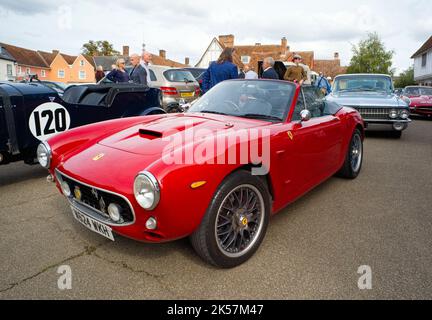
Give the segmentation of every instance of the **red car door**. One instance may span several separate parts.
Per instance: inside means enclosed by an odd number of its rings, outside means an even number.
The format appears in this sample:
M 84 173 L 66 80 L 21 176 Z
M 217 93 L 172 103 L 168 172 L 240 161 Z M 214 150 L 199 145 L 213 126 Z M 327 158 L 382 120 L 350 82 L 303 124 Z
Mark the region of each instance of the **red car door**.
M 283 178 L 284 202 L 290 202 L 300 196 L 335 173 L 338 169 L 341 154 L 342 134 L 343 129 L 340 119 L 332 115 L 325 115 L 325 104 L 318 90 L 313 87 L 303 87 L 302 92 L 297 102 L 291 122 L 285 124 L 281 130 L 282 133 L 275 139 L 277 148 L 275 151 L 276 155 L 277 167 L 285 167 L 280 172 Z M 300 111 L 306 108 L 311 112 L 312 116 L 311 120 L 304 122 L 300 122 Z

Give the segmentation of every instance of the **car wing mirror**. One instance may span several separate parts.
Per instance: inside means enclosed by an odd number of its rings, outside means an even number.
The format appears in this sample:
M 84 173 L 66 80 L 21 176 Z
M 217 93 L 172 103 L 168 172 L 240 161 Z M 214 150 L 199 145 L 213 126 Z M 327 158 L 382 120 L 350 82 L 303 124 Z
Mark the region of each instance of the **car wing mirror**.
M 300 113 L 301 122 L 305 122 L 309 121 L 312 117 L 311 112 L 309 110 L 305 109 L 304 111 L 303 109 Z

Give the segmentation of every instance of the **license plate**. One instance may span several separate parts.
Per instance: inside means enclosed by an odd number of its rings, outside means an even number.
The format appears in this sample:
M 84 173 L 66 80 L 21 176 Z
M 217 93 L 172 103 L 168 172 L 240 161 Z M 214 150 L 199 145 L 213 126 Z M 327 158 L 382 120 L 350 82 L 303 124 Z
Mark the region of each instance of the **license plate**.
M 75 208 L 71 207 L 74 218 L 83 225 L 92 231 L 101 235 L 113 241 L 115 241 L 113 236 L 112 229 L 108 226 L 99 222 L 96 220 L 91 218 L 75 209 Z
M 189 97 L 193 97 L 194 95 L 194 93 L 192 92 L 182 92 L 181 95 L 181 97 L 185 98 Z

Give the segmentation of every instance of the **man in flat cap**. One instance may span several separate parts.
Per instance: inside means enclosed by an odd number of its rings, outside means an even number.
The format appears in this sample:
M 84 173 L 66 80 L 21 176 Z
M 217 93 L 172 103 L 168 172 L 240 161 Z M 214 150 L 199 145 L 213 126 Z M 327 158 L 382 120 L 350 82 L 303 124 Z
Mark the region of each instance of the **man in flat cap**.
M 307 75 L 304 69 L 300 64 L 302 62 L 302 58 L 300 55 L 296 54 L 294 57 L 293 61 L 295 64 L 295 66 L 289 67 L 284 76 L 284 79 L 288 81 L 295 82 L 301 85 L 307 80 Z

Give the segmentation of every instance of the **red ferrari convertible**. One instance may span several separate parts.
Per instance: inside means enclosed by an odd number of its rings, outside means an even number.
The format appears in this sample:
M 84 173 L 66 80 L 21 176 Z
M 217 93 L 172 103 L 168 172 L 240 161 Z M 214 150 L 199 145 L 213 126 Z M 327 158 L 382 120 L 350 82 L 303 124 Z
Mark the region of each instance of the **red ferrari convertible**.
M 225 268 L 235 267 L 249 259 L 258 249 L 264 238 L 270 217 L 336 173 L 350 179 L 356 178 L 362 168 L 363 152 L 364 124 L 361 116 L 356 110 L 325 101 L 319 90 L 310 86 L 301 87 L 291 82 L 267 80 L 235 80 L 222 82 L 190 106 L 186 113 L 148 116 L 114 120 L 86 126 L 62 133 L 41 144 L 38 149 L 38 158 L 41 165 L 50 171 L 49 179 L 53 180 L 70 205 L 75 219 L 91 230 L 114 241 L 117 235 L 147 242 L 165 242 L 188 237 L 199 256 L 211 264 Z
M 432 87 L 411 86 L 404 88 L 403 95 L 411 101 L 409 101 L 410 113 L 430 117 L 432 116 Z

